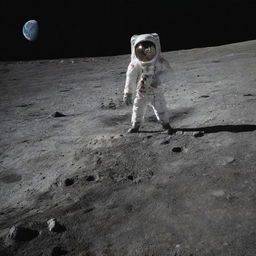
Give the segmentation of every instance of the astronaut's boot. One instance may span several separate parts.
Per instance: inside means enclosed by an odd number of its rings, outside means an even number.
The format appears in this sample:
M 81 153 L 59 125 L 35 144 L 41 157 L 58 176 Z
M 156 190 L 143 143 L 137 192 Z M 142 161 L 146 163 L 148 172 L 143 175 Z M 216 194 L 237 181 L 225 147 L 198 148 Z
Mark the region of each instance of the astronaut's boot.
M 138 132 L 140 127 L 140 123 L 139 122 L 135 122 L 129 129 L 127 132 L 128 133 L 137 133 Z

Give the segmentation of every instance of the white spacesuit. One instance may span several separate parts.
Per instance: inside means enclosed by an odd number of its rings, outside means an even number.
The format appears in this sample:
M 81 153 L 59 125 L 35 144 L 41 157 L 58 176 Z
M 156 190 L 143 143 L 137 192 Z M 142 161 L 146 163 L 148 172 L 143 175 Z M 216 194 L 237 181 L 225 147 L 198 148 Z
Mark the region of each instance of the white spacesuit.
M 159 37 L 156 33 L 151 34 L 135 35 L 131 37 L 131 60 L 126 73 L 126 80 L 124 92 L 124 101 L 127 105 L 132 104 L 132 97 L 136 86 L 136 94 L 133 105 L 132 121 L 132 127 L 127 131 L 131 133 L 138 132 L 141 124 L 143 122 L 146 109 L 148 105 L 152 107 L 157 118 L 161 122 L 164 129 L 172 130 L 169 124 L 169 117 L 167 108 L 161 85 L 164 82 L 168 79 L 171 72 L 171 69 L 168 62 L 161 56 L 161 49 Z

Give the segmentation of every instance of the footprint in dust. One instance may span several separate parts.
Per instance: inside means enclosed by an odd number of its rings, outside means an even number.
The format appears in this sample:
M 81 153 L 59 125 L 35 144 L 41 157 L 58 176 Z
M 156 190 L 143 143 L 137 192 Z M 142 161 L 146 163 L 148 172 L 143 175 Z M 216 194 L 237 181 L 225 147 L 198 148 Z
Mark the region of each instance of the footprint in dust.
M 14 183 L 20 181 L 22 178 L 22 176 L 10 171 L 4 171 L 0 173 L 0 182 L 7 183 Z

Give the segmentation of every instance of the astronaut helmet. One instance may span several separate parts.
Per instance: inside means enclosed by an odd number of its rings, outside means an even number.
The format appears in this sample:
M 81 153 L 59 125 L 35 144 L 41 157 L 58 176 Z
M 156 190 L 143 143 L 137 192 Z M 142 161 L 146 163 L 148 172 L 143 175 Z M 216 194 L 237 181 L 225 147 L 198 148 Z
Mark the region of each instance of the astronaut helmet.
M 159 36 L 155 33 L 150 33 L 152 34 L 148 34 L 136 35 L 132 36 L 131 41 L 132 54 L 131 58 L 133 59 L 136 58 L 139 62 L 144 63 L 151 63 L 155 61 L 160 54 L 161 50 Z
M 135 52 L 136 58 L 140 61 L 145 62 L 149 62 L 153 60 L 156 56 L 156 45 L 151 41 L 141 41 L 135 45 Z

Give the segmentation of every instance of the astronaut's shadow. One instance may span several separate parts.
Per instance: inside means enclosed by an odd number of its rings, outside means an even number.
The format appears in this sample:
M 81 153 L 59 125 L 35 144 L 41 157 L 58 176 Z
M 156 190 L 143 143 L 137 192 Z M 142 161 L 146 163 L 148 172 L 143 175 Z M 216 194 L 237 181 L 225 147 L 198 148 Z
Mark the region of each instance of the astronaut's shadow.
M 173 128 L 172 130 L 173 134 L 174 134 L 179 131 L 184 132 L 203 132 L 204 134 L 208 134 L 221 132 L 225 132 L 238 133 L 247 132 L 256 131 L 256 125 L 248 124 L 244 124 L 240 125 L 222 125 L 210 126 L 194 128 Z M 140 130 L 139 133 L 162 133 L 164 130 L 149 131 L 145 130 Z
M 255 131 L 256 129 L 256 125 L 248 124 L 243 124 L 241 125 L 222 125 L 210 126 L 195 128 L 177 128 L 173 129 L 176 133 L 177 131 L 188 132 L 203 132 L 206 134 L 222 132 L 228 132 L 235 133 L 248 132 Z
M 144 130 L 142 129 L 137 132 L 139 133 L 151 133 L 149 134 L 156 133 L 162 133 L 166 131 L 162 129 L 163 130 Z

